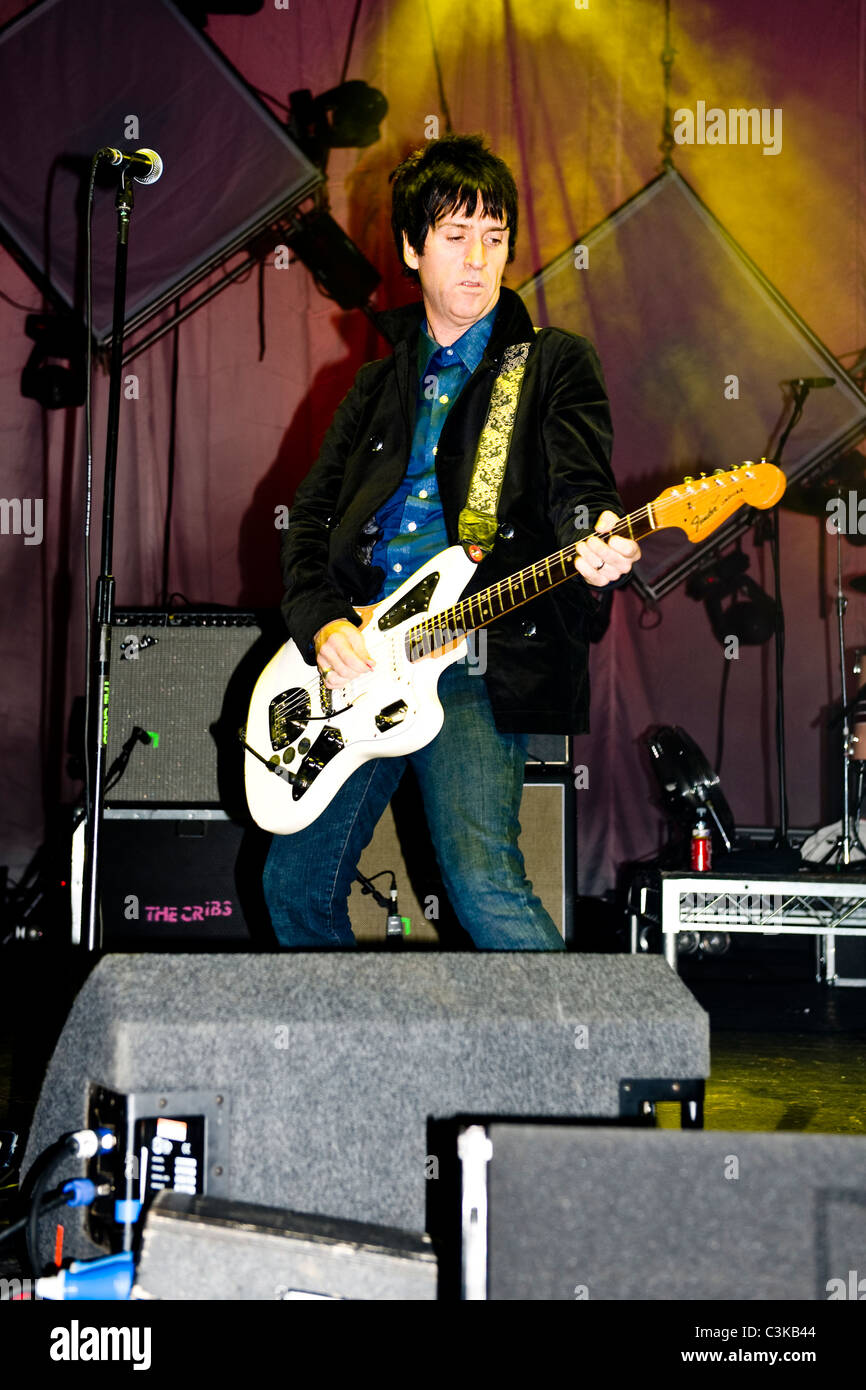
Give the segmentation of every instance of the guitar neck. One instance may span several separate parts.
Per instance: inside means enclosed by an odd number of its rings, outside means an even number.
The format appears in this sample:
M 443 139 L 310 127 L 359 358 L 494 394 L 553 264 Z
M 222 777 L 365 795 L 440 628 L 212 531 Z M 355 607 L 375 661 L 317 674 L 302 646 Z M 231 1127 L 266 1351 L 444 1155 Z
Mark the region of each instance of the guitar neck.
M 412 627 L 407 636 L 412 648 L 420 655 L 479 629 L 516 608 L 525 604 L 576 575 L 574 565 L 579 545 L 594 533 L 586 531 L 573 543 L 537 562 L 463 599 Z M 657 529 L 657 523 L 650 504 L 623 517 L 604 535 L 622 535 L 637 540 Z

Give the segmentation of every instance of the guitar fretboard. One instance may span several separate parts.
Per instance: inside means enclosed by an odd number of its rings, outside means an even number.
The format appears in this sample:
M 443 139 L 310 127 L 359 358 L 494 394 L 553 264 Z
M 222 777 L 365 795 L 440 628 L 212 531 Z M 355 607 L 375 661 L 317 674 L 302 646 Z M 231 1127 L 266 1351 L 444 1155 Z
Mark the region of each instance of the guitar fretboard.
M 759 466 L 745 462 L 726 473 L 719 469 L 709 478 L 703 473 L 699 479 L 688 478 L 653 501 L 621 518 L 603 537 L 621 535 L 637 540 L 664 526 L 681 525 L 694 540 L 700 538 L 694 522 L 698 522 L 705 532 L 716 528 L 731 512 L 748 500 L 763 508 L 774 504 L 784 491 L 784 477 L 778 468 L 763 461 Z M 425 619 L 410 628 L 405 635 L 406 651 L 409 661 L 417 659 L 469 634 L 575 576 L 574 563 L 582 543 L 594 532 L 584 531 L 568 546 Z
M 574 562 L 578 555 L 580 544 L 594 533 L 587 531 L 574 543 L 486 588 L 461 599 L 454 605 L 426 618 L 408 630 L 405 636 L 406 650 L 410 660 L 414 660 L 465 636 L 575 576 Z M 606 535 L 626 535 L 637 541 L 657 528 L 651 505 L 647 505 L 621 519 Z M 643 531 L 635 530 L 641 523 L 649 523 Z

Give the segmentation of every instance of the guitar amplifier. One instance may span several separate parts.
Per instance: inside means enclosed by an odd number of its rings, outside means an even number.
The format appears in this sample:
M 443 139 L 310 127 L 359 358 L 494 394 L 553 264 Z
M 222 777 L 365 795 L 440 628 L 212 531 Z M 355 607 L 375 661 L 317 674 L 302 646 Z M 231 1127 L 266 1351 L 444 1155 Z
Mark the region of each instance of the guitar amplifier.
M 221 807 L 244 813 L 243 770 L 237 734 L 246 719 L 250 693 L 261 670 L 286 637 L 280 613 L 214 609 L 206 611 L 117 610 L 112 630 L 110 681 L 108 774 L 137 728 L 149 735 L 149 742 L 133 740 L 124 770 L 107 792 L 107 804 L 114 807 L 147 804 Z

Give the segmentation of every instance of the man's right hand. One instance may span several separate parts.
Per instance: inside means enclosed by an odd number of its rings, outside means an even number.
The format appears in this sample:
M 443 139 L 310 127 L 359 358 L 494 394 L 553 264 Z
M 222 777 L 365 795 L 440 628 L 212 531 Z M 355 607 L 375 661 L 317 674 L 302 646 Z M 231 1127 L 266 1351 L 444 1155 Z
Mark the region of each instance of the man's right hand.
M 327 624 L 315 634 L 314 643 L 318 667 L 328 687 L 337 688 L 374 667 L 375 663 L 370 656 L 360 629 L 346 619 L 340 619 Z

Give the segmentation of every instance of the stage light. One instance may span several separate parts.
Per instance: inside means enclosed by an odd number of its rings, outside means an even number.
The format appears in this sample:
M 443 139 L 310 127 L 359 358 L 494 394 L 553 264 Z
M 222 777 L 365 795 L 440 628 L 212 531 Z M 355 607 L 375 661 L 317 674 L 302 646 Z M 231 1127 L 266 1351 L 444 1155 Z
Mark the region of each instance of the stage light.
M 81 406 L 84 402 L 86 389 L 86 341 L 83 326 L 74 318 L 58 315 L 33 315 L 26 317 L 25 331 L 35 344 L 22 372 L 21 385 L 21 396 L 37 400 L 45 409 L 58 409 Z
M 261 11 L 265 0 L 229 0 L 224 0 L 223 4 L 216 0 L 203 0 L 199 3 L 195 0 L 177 0 L 177 8 L 189 21 L 202 30 L 206 27 L 209 14 L 250 16 Z
M 298 216 L 283 233 L 292 252 L 310 271 L 323 292 L 345 310 L 363 307 L 381 279 L 380 275 L 325 209 L 317 209 L 310 213 Z
M 290 114 L 287 132 L 313 163 L 324 171 L 331 148 L 366 148 L 381 139 L 380 124 L 388 112 L 388 101 L 382 93 L 362 80 L 349 80 L 313 99 L 310 89 L 300 89 L 290 93 Z
M 749 565 L 749 558 L 738 548 L 697 572 L 687 582 L 686 593 L 695 600 L 704 601 L 714 634 L 723 647 L 732 636 L 745 645 L 760 645 L 770 640 L 775 630 L 777 605 L 746 572 Z M 733 600 L 727 607 L 722 607 L 725 597 Z

